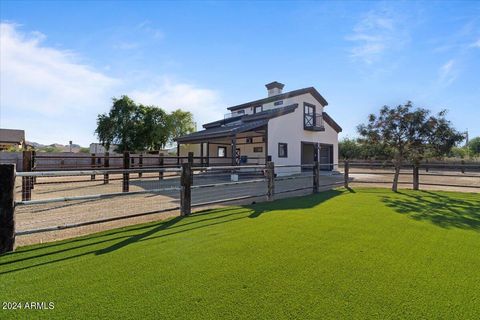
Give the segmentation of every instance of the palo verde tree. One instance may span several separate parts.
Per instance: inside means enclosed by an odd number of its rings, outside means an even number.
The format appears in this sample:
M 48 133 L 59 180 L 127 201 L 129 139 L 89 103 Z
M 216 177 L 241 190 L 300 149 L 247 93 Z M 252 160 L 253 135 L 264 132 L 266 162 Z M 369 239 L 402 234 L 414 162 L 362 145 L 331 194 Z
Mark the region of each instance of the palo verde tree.
M 108 113 L 98 115 L 97 120 L 97 127 L 95 132 L 101 142 L 108 150 L 113 143 L 117 145 L 117 151 L 133 151 L 156 150 L 163 148 L 176 137 L 192 132 L 194 128 L 193 115 L 189 112 L 180 110 L 176 110 L 169 114 L 162 109 L 154 106 L 146 106 L 137 104 L 127 96 L 123 95 L 120 99 L 113 98 L 113 105 Z
M 382 107 L 378 115 L 372 114 L 370 115 L 367 123 L 359 125 L 357 129 L 361 137 L 359 141 L 365 144 L 376 145 L 390 150 L 390 156 L 395 168 L 395 172 L 392 186 L 392 190 L 396 192 L 397 190 L 399 175 L 402 164 L 408 161 L 418 165 L 420 161 L 428 156 L 438 157 L 447 154 L 451 148 L 464 139 L 464 135 L 453 128 L 452 123 L 445 118 L 446 111 L 444 110 L 433 116 L 430 110 L 422 108 L 418 108 L 414 109 L 411 101 L 405 104 L 392 108 L 388 106 Z

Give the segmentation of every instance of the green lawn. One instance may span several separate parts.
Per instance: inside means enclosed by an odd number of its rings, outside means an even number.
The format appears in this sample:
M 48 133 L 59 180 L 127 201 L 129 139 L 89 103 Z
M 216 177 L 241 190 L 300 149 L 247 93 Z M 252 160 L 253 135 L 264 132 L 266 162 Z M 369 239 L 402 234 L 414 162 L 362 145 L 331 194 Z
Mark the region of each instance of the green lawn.
M 357 189 L 352 192 L 340 189 L 315 195 L 247 206 L 207 211 L 185 218 L 175 218 L 167 221 L 134 226 L 61 242 L 20 248 L 16 253 L 0 256 L 0 296 L 2 301 L 43 301 L 56 303 L 53 310 L 0 311 L 0 319 L 48 318 L 173 319 L 291 319 L 348 318 L 472 319 L 480 316 L 480 196 L 476 194 L 401 191 L 398 195 L 384 189 Z

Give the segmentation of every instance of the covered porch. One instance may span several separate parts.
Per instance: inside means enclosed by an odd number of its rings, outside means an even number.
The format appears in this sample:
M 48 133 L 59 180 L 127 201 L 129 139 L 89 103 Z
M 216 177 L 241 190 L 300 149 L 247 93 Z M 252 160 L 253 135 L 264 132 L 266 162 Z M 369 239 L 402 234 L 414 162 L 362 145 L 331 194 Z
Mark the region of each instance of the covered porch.
M 207 129 L 177 139 L 177 157 L 186 157 L 189 152 L 194 152 L 195 164 L 202 166 L 234 166 L 265 165 L 268 153 L 268 138 L 267 121 L 258 121 L 251 123 L 225 126 Z

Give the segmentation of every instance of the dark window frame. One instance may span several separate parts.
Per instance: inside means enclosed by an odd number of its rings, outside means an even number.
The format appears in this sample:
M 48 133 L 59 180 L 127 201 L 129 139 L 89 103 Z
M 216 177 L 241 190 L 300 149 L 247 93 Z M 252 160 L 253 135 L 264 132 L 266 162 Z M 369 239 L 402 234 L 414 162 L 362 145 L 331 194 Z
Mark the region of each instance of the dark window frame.
M 253 150 L 254 153 L 263 153 L 263 147 L 261 146 L 257 147 L 254 147 Z
M 217 157 L 222 158 L 227 158 L 227 147 L 223 146 L 218 146 L 217 149 Z M 220 150 L 223 149 L 224 151 L 224 156 L 220 156 Z
M 278 143 L 278 157 L 281 158 L 288 158 L 288 144 L 286 143 Z M 281 154 L 281 151 L 283 147 L 284 149 L 284 155 Z
M 263 112 L 263 105 L 257 105 L 259 106 L 254 106 L 253 109 L 253 113 L 255 114 L 261 112 Z M 260 111 L 258 112 L 257 113 L 257 108 L 260 108 Z
M 312 125 L 311 127 L 315 127 L 316 123 L 316 116 L 315 118 L 316 110 L 316 105 L 304 102 L 303 107 L 303 122 L 304 128 L 310 127 L 308 126 L 306 124 L 306 117 L 307 113 L 305 111 L 306 107 L 312 108 L 313 110 L 312 118 L 311 119 Z

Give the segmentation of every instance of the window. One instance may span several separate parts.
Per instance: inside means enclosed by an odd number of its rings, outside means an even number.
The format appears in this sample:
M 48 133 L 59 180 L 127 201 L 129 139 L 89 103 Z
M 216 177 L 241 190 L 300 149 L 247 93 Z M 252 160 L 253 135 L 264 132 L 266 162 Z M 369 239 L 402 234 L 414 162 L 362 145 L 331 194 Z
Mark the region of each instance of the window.
M 223 158 L 225 158 L 227 155 L 227 147 L 223 147 L 219 146 L 217 150 L 217 156 Z
M 314 105 L 309 105 L 311 104 L 304 103 L 304 127 L 314 127 L 315 125 L 315 109 L 316 109 Z
M 263 111 L 263 106 L 261 105 L 259 106 L 255 106 L 254 109 L 254 113 L 258 113 Z
M 245 114 L 245 110 L 241 109 L 243 110 L 238 110 L 237 113 L 237 115 L 244 115 Z
M 288 143 L 279 143 L 278 146 L 278 157 L 280 158 L 284 158 L 288 157 L 287 144 Z
M 253 152 L 256 153 L 262 153 L 263 151 L 263 147 L 254 147 Z
M 283 103 L 283 101 L 282 100 L 274 102 L 274 106 L 282 105 Z

